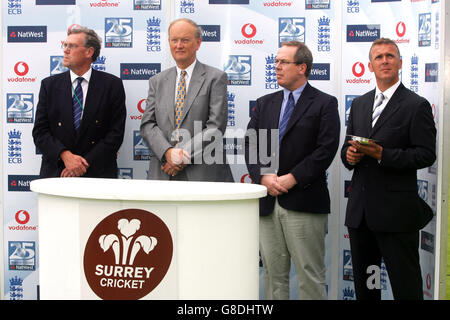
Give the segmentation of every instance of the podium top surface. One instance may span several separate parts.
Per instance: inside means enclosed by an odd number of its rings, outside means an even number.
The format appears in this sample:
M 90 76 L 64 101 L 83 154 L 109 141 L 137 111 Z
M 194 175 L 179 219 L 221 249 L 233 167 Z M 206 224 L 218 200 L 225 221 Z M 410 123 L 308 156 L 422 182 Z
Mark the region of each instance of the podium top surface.
M 112 179 L 88 178 L 48 178 L 35 180 L 30 183 L 30 187 L 31 191 L 42 194 L 74 198 L 124 200 L 153 201 L 209 201 L 232 200 L 240 200 L 260 198 L 266 196 L 267 192 L 267 188 L 261 185 L 241 183 L 209 182 L 195 182 L 148 180 Z

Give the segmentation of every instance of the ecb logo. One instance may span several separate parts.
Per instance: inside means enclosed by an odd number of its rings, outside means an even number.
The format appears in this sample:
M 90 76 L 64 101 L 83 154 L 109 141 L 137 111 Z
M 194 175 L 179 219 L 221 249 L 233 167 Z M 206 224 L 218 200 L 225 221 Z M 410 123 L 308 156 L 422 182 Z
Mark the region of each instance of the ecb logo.
M 133 18 L 105 18 L 105 48 L 131 48 L 133 45 Z
M 34 119 L 34 95 L 31 93 L 16 93 L 12 94 L 7 94 L 7 123 L 33 123 Z
M 133 179 L 133 168 L 118 168 L 118 178 L 121 179 Z
M 228 85 L 246 85 L 251 86 L 251 69 L 252 63 L 250 55 L 230 55 L 227 62 L 224 66 L 224 70 L 228 76 Z
M 297 18 L 291 17 L 293 18 L 279 18 L 279 47 L 281 47 L 281 43 L 290 41 L 294 40 L 305 43 L 305 17 L 295 17 Z
M 142 160 L 149 161 L 152 154 L 152 153 L 150 149 L 145 142 L 141 135 L 139 130 L 135 130 L 134 132 L 133 130 L 133 159 L 138 161 Z
M 62 73 L 69 70 L 68 68 L 63 65 L 63 56 L 50 56 L 50 75 L 54 75 Z
M 419 47 L 431 46 L 431 13 L 422 13 L 424 14 L 419 14 L 419 23 L 418 38 L 419 44 L 418 42 Z
M 181 0 L 180 3 L 180 13 L 184 14 L 195 13 L 194 1 L 192 0 Z

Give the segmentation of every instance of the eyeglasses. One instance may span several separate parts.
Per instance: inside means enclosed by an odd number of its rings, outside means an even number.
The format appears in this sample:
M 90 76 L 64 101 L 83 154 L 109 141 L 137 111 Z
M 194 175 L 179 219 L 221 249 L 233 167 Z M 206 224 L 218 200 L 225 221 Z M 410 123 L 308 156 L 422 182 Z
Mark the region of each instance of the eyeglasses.
M 81 46 L 77 44 L 67 43 L 65 42 L 61 44 L 61 48 L 64 50 L 68 49 L 71 50 L 75 49 Z
M 287 65 L 288 64 L 298 64 L 300 63 L 287 61 L 283 60 L 279 60 L 277 59 L 273 62 L 275 62 L 275 65 L 279 64 L 283 66 Z

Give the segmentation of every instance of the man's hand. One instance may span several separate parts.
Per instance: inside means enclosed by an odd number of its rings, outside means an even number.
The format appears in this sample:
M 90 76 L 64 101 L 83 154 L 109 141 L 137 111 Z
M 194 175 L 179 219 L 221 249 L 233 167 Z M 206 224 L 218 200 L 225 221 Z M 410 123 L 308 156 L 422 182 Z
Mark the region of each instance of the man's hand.
M 356 141 L 350 140 L 349 142 L 357 151 L 357 153 L 361 153 L 361 154 L 369 156 L 377 160 L 381 160 L 383 148 L 372 140 L 369 141 L 369 144 L 362 144 Z M 349 152 L 348 150 L 352 147 L 349 147 L 347 151 L 347 161 L 349 161 Z
M 165 153 L 166 163 L 161 166 L 161 170 L 165 173 L 169 175 L 174 176 L 186 167 L 190 160 L 190 154 L 183 149 L 179 148 L 169 148 Z
M 61 177 L 79 177 L 84 175 L 89 167 L 88 163 L 83 157 L 74 154 L 68 150 L 64 150 L 60 155 L 60 158 L 63 160 L 65 167 L 61 173 Z
M 289 190 L 294 187 L 297 183 L 297 182 L 294 176 L 290 173 L 287 174 L 282 176 L 279 176 L 278 179 L 278 183 L 283 187 L 288 190 Z
M 279 177 L 275 174 L 270 174 L 266 175 L 263 175 L 261 182 L 262 185 L 266 186 L 268 193 L 272 196 L 277 196 L 288 192 L 288 189 L 282 185 L 279 181 Z
M 358 149 L 352 145 L 347 148 L 346 158 L 348 163 L 352 165 L 359 163 L 364 156 L 364 154 L 358 151 Z M 350 145 L 352 141 L 349 141 Z

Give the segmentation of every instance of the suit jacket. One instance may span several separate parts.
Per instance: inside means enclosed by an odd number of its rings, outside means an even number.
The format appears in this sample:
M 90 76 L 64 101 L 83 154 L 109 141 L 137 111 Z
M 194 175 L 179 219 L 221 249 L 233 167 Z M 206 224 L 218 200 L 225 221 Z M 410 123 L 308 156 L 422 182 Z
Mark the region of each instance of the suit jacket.
M 355 165 L 349 164 L 346 159 L 349 137 L 346 138 L 341 151 L 341 157 L 344 165 L 353 172 L 346 212 L 345 226 L 357 228 L 364 216 L 368 226 L 372 231 L 391 232 L 409 232 L 416 231 L 424 227 L 432 217 L 432 212 L 428 205 L 418 196 L 417 177 L 417 169 L 427 167 L 433 164 L 435 160 L 436 130 L 430 104 L 424 99 L 406 88 L 400 84 L 372 129 L 372 112 L 375 89 L 353 100 L 348 121 L 347 134 L 367 137 L 374 140 L 383 147 L 381 162 L 367 156 Z
M 197 61 L 192 73 L 184 103 L 180 129 L 183 139 L 179 146 L 191 153 L 191 162 L 183 170 L 186 179 L 190 181 L 227 181 L 232 182 L 233 178 L 228 164 L 224 164 L 222 136 L 226 128 L 228 117 L 227 82 L 227 74 L 218 69 L 208 66 Z M 142 136 L 152 152 L 150 159 L 148 179 L 161 180 L 169 180 L 173 178 L 161 171 L 162 159 L 166 150 L 175 145 L 171 138 L 175 128 L 175 122 L 174 113 L 175 107 L 176 67 L 172 67 L 154 76 L 149 79 L 149 89 L 146 109 L 142 118 L 140 129 Z M 211 163 L 211 159 L 204 159 L 203 151 L 210 153 L 210 149 L 206 148 L 210 140 L 216 142 L 213 155 L 218 157 L 216 163 Z M 218 138 L 211 140 L 213 136 Z
M 313 87 L 308 82 L 295 106 L 279 148 L 279 168 L 276 173 L 280 176 L 291 172 L 298 183 L 288 193 L 278 196 L 279 203 L 284 209 L 313 213 L 330 213 L 330 200 L 326 177 L 326 171 L 336 154 L 339 144 L 340 124 L 337 99 Z M 262 171 L 272 164 L 264 164 L 264 160 L 260 156 L 260 152 L 265 153 L 264 146 L 260 143 L 265 141 L 262 129 L 278 129 L 280 113 L 283 97 L 283 91 L 278 91 L 257 99 L 255 109 L 247 128 L 247 136 L 250 136 L 250 130 L 256 130 L 258 140 L 256 143 L 246 138 L 245 147 L 247 167 L 253 183 L 261 183 Z M 268 195 L 260 200 L 260 215 L 269 215 L 274 209 L 275 197 Z M 272 136 L 268 133 L 267 148 L 274 156 L 277 151 L 271 142 Z M 258 155 L 256 163 L 251 159 L 253 153 Z M 278 133 L 273 141 L 278 141 Z
M 36 146 L 42 153 L 42 162 L 40 172 L 40 178 L 53 177 L 59 177 L 65 166 L 59 155 L 64 150 L 68 150 L 85 158 L 90 165 L 84 177 L 117 178 L 117 153 L 123 140 L 126 116 L 125 93 L 122 81 L 114 75 L 92 69 L 82 120 L 77 135 L 73 123 L 73 111 L 70 73 L 69 71 L 46 78 L 42 80 L 36 114 L 36 118 L 32 134 Z

